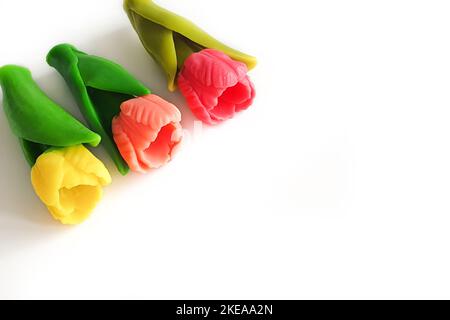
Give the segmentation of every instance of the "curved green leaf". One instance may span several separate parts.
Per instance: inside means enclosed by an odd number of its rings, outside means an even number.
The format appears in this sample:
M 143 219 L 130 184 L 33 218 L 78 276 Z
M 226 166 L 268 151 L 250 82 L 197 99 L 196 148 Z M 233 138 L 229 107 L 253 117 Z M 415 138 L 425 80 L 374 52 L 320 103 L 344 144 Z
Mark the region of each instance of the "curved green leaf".
M 164 70 L 168 79 L 169 91 L 175 91 L 175 81 L 178 69 L 178 64 L 176 50 L 172 31 L 165 28 L 144 18 L 131 10 L 130 14 L 133 24 L 146 50 L 152 57 Z
M 33 163 L 37 156 L 49 147 L 66 147 L 81 144 L 89 144 L 96 147 L 101 141 L 101 137 L 97 134 L 88 129 L 71 115 L 49 98 L 38 86 L 32 78 L 31 72 L 27 69 L 19 66 L 8 65 L 0 68 L 0 83 L 3 93 L 3 102 L 4 110 L 12 131 L 21 141 L 28 162 Z
M 240 61 L 246 64 L 250 70 L 256 66 L 257 62 L 256 58 L 236 50 L 226 45 L 214 38 L 190 21 L 157 5 L 151 0 L 124 0 L 124 8 L 134 28 L 138 34 L 145 48 L 164 69 L 168 76 L 169 88 L 172 92 L 175 88 L 175 81 L 177 73 L 184 61 L 173 61 L 181 55 L 173 51 L 178 50 L 177 41 L 178 36 L 184 37 L 188 41 L 193 42 L 197 47 L 192 50 L 196 51 L 206 48 L 216 49 L 223 52 L 235 60 Z
M 120 111 L 120 107 L 121 103 L 134 97 L 149 94 L 150 90 L 132 76 L 129 72 L 119 65 L 113 62 L 103 58 L 89 55 L 78 50 L 70 44 L 62 44 L 53 48 L 49 53 L 47 57 L 47 62 L 56 69 L 62 75 L 69 86 L 84 116 L 91 127 L 101 135 L 103 144 L 119 170 L 124 175 L 129 172 L 129 168 L 120 153 L 113 139 L 111 124 L 112 120 Z

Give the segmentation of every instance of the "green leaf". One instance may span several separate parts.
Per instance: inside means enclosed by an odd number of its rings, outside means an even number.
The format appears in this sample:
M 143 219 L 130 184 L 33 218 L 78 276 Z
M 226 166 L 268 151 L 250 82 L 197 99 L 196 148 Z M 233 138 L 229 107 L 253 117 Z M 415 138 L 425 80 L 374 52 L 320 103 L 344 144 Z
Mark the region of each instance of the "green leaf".
M 38 157 L 52 147 L 50 146 L 45 145 L 32 142 L 27 140 L 21 139 L 19 139 L 20 144 L 23 152 L 27 161 L 31 167 L 34 165 Z
M 173 38 L 173 32 L 163 27 L 148 20 L 133 12 L 130 12 L 131 17 L 134 26 L 145 48 L 155 61 L 158 62 L 165 72 L 168 79 L 169 88 L 171 91 L 175 91 L 175 80 L 178 70 L 177 55 Z
M 214 38 L 190 21 L 157 5 L 151 0 L 124 0 L 124 8 L 134 28 L 138 34 L 144 46 L 149 53 L 164 69 L 168 77 L 168 82 L 169 90 L 173 91 L 175 88 L 175 83 L 177 72 L 183 64 L 185 60 L 177 61 L 173 61 L 179 57 L 185 57 L 185 54 L 176 54 L 180 47 L 186 50 L 186 46 L 177 45 L 177 40 L 183 39 L 194 44 L 194 46 L 189 45 L 194 52 L 199 51 L 205 48 L 215 49 L 223 52 L 236 61 L 240 61 L 246 64 L 250 70 L 256 66 L 257 62 L 256 58 L 236 50 L 226 45 Z
M 92 128 L 101 135 L 103 144 L 116 165 L 120 173 L 124 175 L 129 172 L 129 168 L 120 153 L 113 139 L 111 124 L 113 118 L 119 114 L 121 103 L 135 97 L 150 94 L 150 90 L 132 76 L 129 72 L 119 65 L 113 62 L 103 58 L 89 55 L 78 50 L 70 44 L 63 44 L 55 47 L 50 51 L 47 57 L 47 62 L 52 66 L 59 71 L 66 81 L 76 99 L 79 106 L 84 116 Z
M 0 68 L 0 83 L 3 93 L 3 102 L 4 110 L 13 134 L 19 138 L 27 160 L 30 164 L 34 164 L 34 162 L 39 155 L 49 147 L 66 147 L 81 144 L 89 144 L 96 147 L 101 141 L 101 137 L 97 134 L 88 129 L 71 115 L 49 98 L 38 86 L 32 78 L 31 72 L 27 69 L 19 66 L 8 65 Z

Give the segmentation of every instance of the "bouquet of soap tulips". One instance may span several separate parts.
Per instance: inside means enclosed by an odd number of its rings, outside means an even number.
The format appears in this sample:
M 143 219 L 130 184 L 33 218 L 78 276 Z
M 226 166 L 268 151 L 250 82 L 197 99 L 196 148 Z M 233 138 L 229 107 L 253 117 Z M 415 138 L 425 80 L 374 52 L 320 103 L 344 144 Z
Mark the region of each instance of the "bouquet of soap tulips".
M 29 70 L 19 66 L 10 65 L 0 68 L 0 84 L 2 88 L 4 111 L 13 133 L 18 139 L 26 159 L 31 167 L 31 182 L 37 195 L 47 207 L 52 216 L 64 224 L 79 224 L 89 216 L 102 197 L 102 188 L 111 183 L 111 177 L 105 166 L 84 145 L 95 147 L 102 143 L 121 174 L 126 175 L 130 170 L 142 173 L 162 167 L 172 159 L 182 140 L 181 114 L 177 107 L 156 95 L 121 66 L 109 60 L 82 52 L 70 44 L 60 44 L 51 49 L 47 57 L 48 64 L 56 69 L 65 80 L 90 128 L 86 127 L 48 97 L 35 83 Z M 151 0 L 124 0 L 124 8 L 145 48 L 167 73 L 169 91 L 173 91 L 178 86 L 193 113 L 205 123 L 213 125 L 232 118 L 235 114 L 249 108 L 255 97 L 255 88 L 247 74 L 256 64 L 256 59 L 222 44 L 187 20 L 158 6 Z

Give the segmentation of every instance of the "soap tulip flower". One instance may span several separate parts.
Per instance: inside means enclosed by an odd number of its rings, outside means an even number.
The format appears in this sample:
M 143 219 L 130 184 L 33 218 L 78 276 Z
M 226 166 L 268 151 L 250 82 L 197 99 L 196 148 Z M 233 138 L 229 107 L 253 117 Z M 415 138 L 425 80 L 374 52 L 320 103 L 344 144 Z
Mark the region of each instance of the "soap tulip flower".
M 165 71 L 168 81 L 168 87 L 170 91 L 175 91 L 177 82 L 192 111 L 199 119 L 208 124 L 216 124 L 233 117 L 235 113 L 247 109 L 252 103 L 255 96 L 255 88 L 246 73 L 258 64 L 255 58 L 227 46 L 206 33 L 193 23 L 186 19 L 155 4 L 153 0 L 124 0 L 124 8 L 145 49 Z
M 112 128 L 115 141 L 123 157 L 133 171 L 138 172 L 145 173 L 153 169 L 160 168 L 172 159 L 182 139 L 181 114 L 179 110 L 173 105 L 155 95 L 147 95 L 124 102 L 121 106 L 121 112 L 113 121 Z
M 37 85 L 32 78 L 30 71 L 22 67 L 10 65 L 0 68 L 0 86 L 2 87 L 4 111 L 13 134 L 18 137 L 25 157 L 31 167 L 31 179 L 33 187 L 37 195 L 47 207 L 53 217 L 65 224 L 77 224 L 83 222 L 91 213 L 102 197 L 102 188 L 111 182 L 111 178 L 103 163 L 92 155 L 82 144 L 97 146 L 101 140 L 100 136 L 88 129 L 71 115 L 50 99 Z

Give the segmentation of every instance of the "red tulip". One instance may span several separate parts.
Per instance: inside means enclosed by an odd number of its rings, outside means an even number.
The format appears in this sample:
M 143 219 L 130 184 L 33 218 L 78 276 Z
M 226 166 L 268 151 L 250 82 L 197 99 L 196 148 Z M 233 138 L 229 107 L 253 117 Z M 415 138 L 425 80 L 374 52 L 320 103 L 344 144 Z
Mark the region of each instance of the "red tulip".
M 182 139 L 181 115 L 178 109 L 170 103 L 155 95 L 151 94 L 126 101 L 121 105 L 121 111 L 119 115 L 113 119 L 112 126 L 113 137 L 122 156 L 133 171 L 144 173 L 150 170 L 159 168 L 171 160 L 176 150 Z
M 247 109 L 253 102 L 255 95 L 255 89 L 253 84 L 247 74 L 248 70 L 246 64 L 233 60 L 225 54 L 219 51 L 211 49 L 206 49 L 199 52 L 191 54 L 186 60 L 180 73 L 178 79 L 179 88 L 186 99 L 190 108 L 197 118 L 208 124 L 217 124 L 223 121 L 233 118 L 235 114 Z

